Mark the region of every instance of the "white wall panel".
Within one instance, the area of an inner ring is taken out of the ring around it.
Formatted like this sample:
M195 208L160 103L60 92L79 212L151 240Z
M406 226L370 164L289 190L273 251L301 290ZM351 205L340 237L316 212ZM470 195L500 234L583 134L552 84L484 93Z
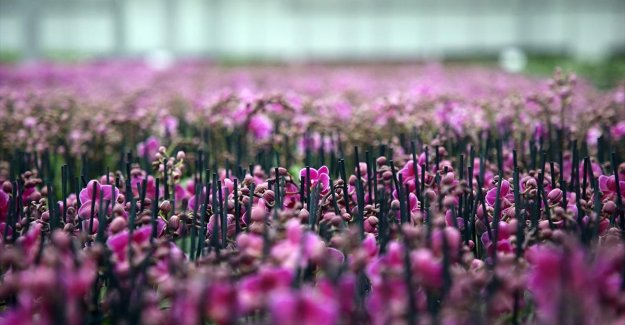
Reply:
M257 58L354 58L359 59L424 57L492 53L509 46L519 46L537 50L571 53L583 58L601 57L616 49L625 49L625 0L376 0L80 0L0 0L0 52L20 50L35 52L42 57L48 51L72 51L103 55L111 54L140 55L162 49L181 55L231 56ZM115 5L121 5L120 33L116 33ZM38 44L28 43L31 38Z

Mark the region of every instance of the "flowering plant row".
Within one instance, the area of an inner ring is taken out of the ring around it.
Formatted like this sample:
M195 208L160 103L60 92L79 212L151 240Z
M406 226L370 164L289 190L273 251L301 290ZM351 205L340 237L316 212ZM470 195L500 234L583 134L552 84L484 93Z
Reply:
M227 72L190 62L167 72L155 72L138 65L103 64L73 67L3 68L0 84L0 147L0 323L13 324L199 324L480 324L484 323L605 324L625 323L625 165L619 158L625 149L625 91L621 88L602 94L559 70L549 82L476 69L450 71L435 67L395 71L380 67L367 72L319 68L276 74L278 68Z
M41 153L47 151L61 156L71 165L84 154L98 170L114 164L120 154L135 149L136 143L143 142L138 153L140 159L150 160L161 142L165 146L176 145L194 152L200 145L222 164L230 162L232 168L255 160L256 155L278 150L289 165L302 161L308 150L315 155L323 144L327 159L332 151L342 155L356 144L399 144L406 150L409 139L420 140L419 145L435 138L470 139L475 143L484 131L496 132L504 139L523 141L546 139L564 126L579 140L595 146L599 136L617 142L625 137L625 85L606 92L598 92L582 80L559 72L550 80L511 75L481 68L444 68L436 65L417 67L330 68L325 67L220 68L197 62L182 63L169 70L159 71L138 63L104 63L69 66L42 65L19 68L0 65L0 152L7 156L14 150Z

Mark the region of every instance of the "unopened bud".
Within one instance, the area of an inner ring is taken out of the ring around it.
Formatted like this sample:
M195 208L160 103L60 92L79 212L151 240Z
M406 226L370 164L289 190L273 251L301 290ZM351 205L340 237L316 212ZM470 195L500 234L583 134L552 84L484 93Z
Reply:
M169 200L165 200L160 204L159 209L162 211L167 214L168 213L171 211L171 202L170 204Z

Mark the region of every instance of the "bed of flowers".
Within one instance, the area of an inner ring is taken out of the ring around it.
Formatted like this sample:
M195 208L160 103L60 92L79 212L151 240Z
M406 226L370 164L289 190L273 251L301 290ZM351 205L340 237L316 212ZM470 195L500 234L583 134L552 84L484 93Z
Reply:
M602 93L574 75L557 70L549 80L513 75L478 67L406 66L330 67L316 66L223 68L200 62L183 62L162 71L137 62L100 62L85 65L0 66L0 324L527 324L625 324L625 143L625 85Z

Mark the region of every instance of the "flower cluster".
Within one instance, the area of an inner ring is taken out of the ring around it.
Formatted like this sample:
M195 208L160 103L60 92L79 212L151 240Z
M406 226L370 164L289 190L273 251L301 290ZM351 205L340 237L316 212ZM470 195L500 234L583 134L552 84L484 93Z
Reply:
M180 63L167 70L156 70L137 62L66 65L33 65L25 67L0 66L0 153L17 149L36 152L50 151L63 155L85 156L92 161L104 161L103 154L114 155L132 149L139 143L138 157L149 160L160 146L180 145L190 150L198 145L204 146L219 158L235 165L265 152L275 144L283 157L294 156L299 157L322 150L327 154L336 147L367 143L372 139L387 139L404 134L406 138L416 137L415 132L425 139L442 133L451 138L478 137L480 133L494 128L520 139L529 135L546 136L550 125L567 127L579 139L585 139L594 147L599 137L621 140L625 137L625 88L621 86L602 94L587 83L560 71L550 81L477 68L447 68L437 65L406 67L371 67L358 69L317 67L295 68L223 69L199 62Z
M41 67L34 71L5 69L0 74L15 83L1 83L3 124L11 131L0 136L7 160L0 163L0 324L92 323L133 324L420 324L545 323L616 324L625 322L625 164L618 159L625 149L615 117L624 118L622 89L602 95L571 75L558 72L543 88L540 81L476 70L458 71L454 77L435 67L400 73L368 80L362 72L325 75L327 85L312 77L285 74L276 78L274 69L256 71L258 85L240 71L227 73L190 63L170 72L153 72L144 68L106 64L71 68ZM459 85L467 75L474 84L461 86L454 95L444 86ZM408 89L394 94L385 82L394 80ZM117 79L124 68L132 69L130 80ZM218 79L235 88L220 91ZM277 92L260 89L265 83L275 85ZM197 96L204 84L209 96Z

